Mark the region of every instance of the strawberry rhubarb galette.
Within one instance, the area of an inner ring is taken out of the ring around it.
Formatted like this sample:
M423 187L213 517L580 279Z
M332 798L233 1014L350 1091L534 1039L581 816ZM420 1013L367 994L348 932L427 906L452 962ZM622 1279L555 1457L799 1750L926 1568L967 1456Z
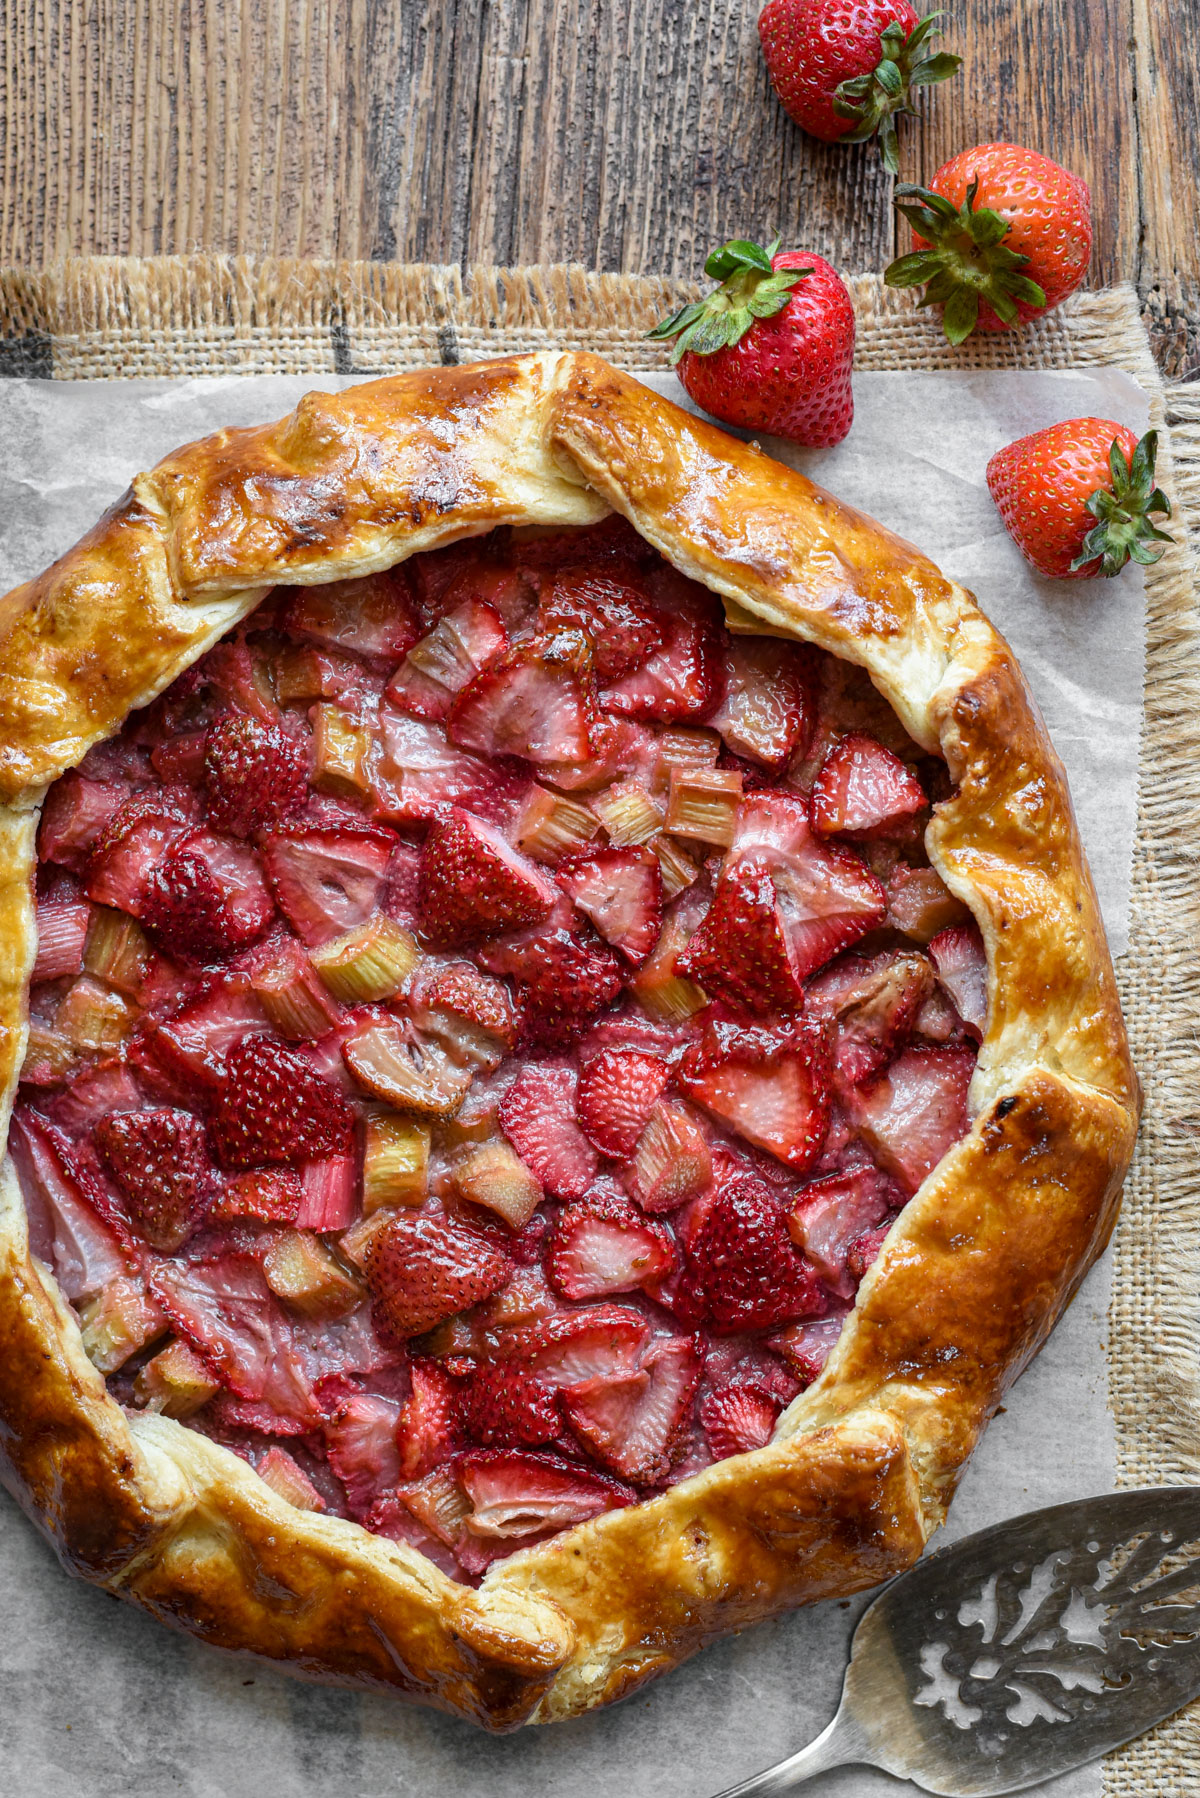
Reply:
M305 401L288 421L193 444L142 478L82 544L4 604L0 657L5 1065L13 1100L0 1227L0 1397L8 1481L75 1569L218 1644L272 1656L300 1672L391 1688L503 1729L615 1699L717 1635L800 1602L869 1585L912 1561L941 1515L977 1435L1108 1234L1137 1112L1109 963L1062 776L1009 651L970 600L911 549L800 478L585 356L546 356L403 377Z

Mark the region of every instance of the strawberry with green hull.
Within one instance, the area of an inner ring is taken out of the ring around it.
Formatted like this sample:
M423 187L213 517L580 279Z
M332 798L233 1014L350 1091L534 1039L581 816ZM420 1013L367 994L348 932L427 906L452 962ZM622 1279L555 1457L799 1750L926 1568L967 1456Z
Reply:
M1130 559L1145 566L1158 562L1171 538L1152 523L1153 516L1170 517L1171 505L1154 481L1157 433L1151 430L1139 441L1132 430L1111 420L1085 417L1054 425L1009 444L991 458L986 471L987 485L1009 533L1035 571L1049 579L1076 579L1117 575Z

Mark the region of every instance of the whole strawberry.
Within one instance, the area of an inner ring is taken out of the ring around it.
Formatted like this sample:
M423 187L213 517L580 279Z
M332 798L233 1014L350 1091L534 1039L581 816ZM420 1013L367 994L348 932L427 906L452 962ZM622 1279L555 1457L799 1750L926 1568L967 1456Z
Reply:
M702 300L683 307L648 334L655 339L675 339L671 359L686 390L703 409L728 424L781 436L810 447L832 446L845 438L854 417L851 378L856 323L849 293L836 271L819 256L792 252L778 254L778 238L767 249L746 240L732 240L707 258L704 271L722 284Z
M992 456L986 471L987 485L1008 531L1032 566L1043 576L1066 579L1116 575L1130 558L1144 566L1158 560L1169 537L1152 523L1150 514L1170 515L1170 503L1153 482L1157 435L1153 430L1139 441L1131 430L1111 420L1086 417L1058 424L1015 441Z
M929 41L936 34L937 11L920 18L908 0L769 0L759 19L759 34L772 83L787 112L807 132L824 141L864 141L878 134L882 161L894 173L897 167L896 114L913 112L909 90L945 81L959 69L962 58L946 53L930 54Z
M960 343L976 329L998 332L1040 316L1062 302L1084 279L1092 247L1090 192L1084 181L1041 154L1010 144L993 142L959 153L936 172L928 189L901 183L895 190L895 204L913 227L914 252L896 259L885 272L885 282L892 287L926 286L922 304L942 304L944 333L951 343Z

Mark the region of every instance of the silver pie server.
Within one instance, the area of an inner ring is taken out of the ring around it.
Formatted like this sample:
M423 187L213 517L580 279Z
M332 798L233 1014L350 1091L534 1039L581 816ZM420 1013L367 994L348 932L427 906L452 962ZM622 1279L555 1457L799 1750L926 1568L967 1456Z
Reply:
M1013 1792L1040 1783L1126 1743L1200 1694L1200 1486L1133 1490L1042 1509L979 1532L923 1560L885 1587L857 1623L838 1713L818 1738L786 1761L727 1790L719 1798L778 1798L823 1771L849 1763L867 1763L949 1798Z

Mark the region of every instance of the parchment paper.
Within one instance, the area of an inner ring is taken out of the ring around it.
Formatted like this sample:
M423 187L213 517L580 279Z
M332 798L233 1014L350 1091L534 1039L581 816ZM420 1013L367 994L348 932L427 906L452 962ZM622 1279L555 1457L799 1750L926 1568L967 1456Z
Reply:
M0 1789L23 1798L126 1798L386 1798L702 1798L793 1751L823 1727L835 1707L854 1621L867 1599L817 1606L718 1645L624 1705L579 1721L492 1741L461 1723L374 1697L312 1687L204 1649L95 1589L69 1581L15 1505L0 1493ZM1142 390L1116 369L1082 372L867 373L856 377L857 422L847 442L832 452L798 452L769 439L763 444L915 542L973 591L1018 652L1066 765L1114 951L1127 943L1144 645L1142 578L1135 569L1110 582L1045 583L1034 578L1001 527L983 483L987 457L1015 435L1085 412L1146 428ZM85 530L135 473L180 443L224 425L262 422L285 412L305 390L353 385L347 378L233 377L183 381L0 383L0 593L44 566ZM1103 1261L985 1439L958 1495L946 1540L1026 1509L1112 1489L1116 1459L1102 1344L1110 1276ZM864 1769L841 1769L812 1788L839 1798L871 1798L912 1788ZM1098 1767L1040 1788L1055 1798L1099 1798ZM673 375L650 383L682 401Z

